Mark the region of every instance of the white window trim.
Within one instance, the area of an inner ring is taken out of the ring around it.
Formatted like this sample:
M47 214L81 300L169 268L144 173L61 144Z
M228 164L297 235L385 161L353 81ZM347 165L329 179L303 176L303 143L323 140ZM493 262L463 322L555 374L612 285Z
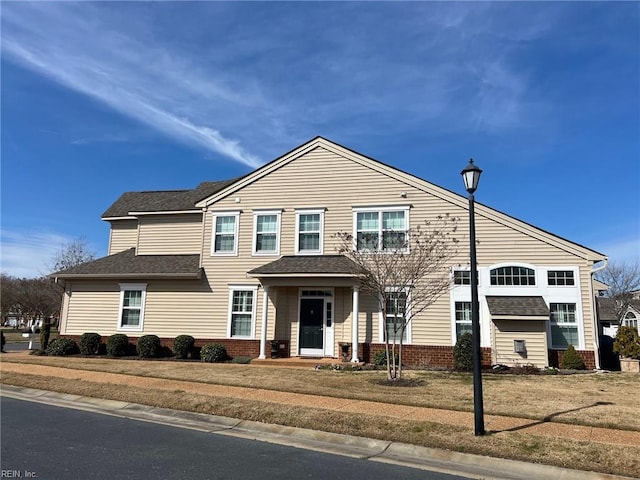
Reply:
M295 249L296 255L323 255L324 222L324 217L325 209L301 209L296 211L295 236ZM301 251L299 243L300 231L300 215L313 215L316 214L320 216L319 229L319 250L307 250Z
M541 284L540 268L528 263L516 262L505 262L492 265L486 268L488 279L487 285L491 288L495 289L502 288L513 290L518 288L529 289L539 288L547 284L545 276L544 283ZM533 270L535 285L493 285L491 282L491 271L497 269L506 267L520 267ZM546 277L546 270L544 273Z
M213 211L212 214L212 229L211 252L211 256L238 256L238 247L239 221L240 211L229 211L223 212ZM231 217L231 216L235 217L234 244L233 251L229 252L215 252L216 227L217 217Z
M257 299L258 285L247 285L237 284L235 285L228 285L229 290L228 305L227 338L232 339L255 339L257 306ZM251 323L251 334L248 336L232 336L231 333L232 333L233 295L235 291L253 291L252 309L251 316L252 314Z
M275 256L279 255L280 249L280 237L282 209L278 210L254 210L253 213L254 217L253 226L253 236L252 245L253 243L252 251L254 256ZM277 218L276 223L276 247L275 251L257 251L257 224L258 216L265 216L267 215L276 215Z
M456 318L456 303L467 303L472 304L471 299L464 300L457 299L453 300L451 305L452 319L452 333L453 345L455 345L459 339L457 337L457 324L467 324L472 325L473 323L472 318L470 322L458 322Z
M407 345L412 344L412 328L411 307L411 292L407 288L401 289L396 289L391 287L386 289L388 293L398 293L403 292L407 294L406 306L407 310L405 317L411 318L407 323L405 330L406 334L406 340L402 341L402 345ZM379 314L379 343L384 343L384 331L386 328L385 313L380 309ZM380 299L380 305L382 305L382 299Z
M383 229L383 212L405 211L405 232L410 231L410 205L400 205L398 206L386 206L364 207L352 207L353 215L353 234L354 250L357 250L357 236L358 232L357 227L357 219L358 213L378 213L378 236L379 242L376 252L385 252L382 247ZM409 253L410 248L409 244L406 249L402 250L403 253Z
M144 317L146 299L147 283L119 283L120 291L119 310L117 331L134 331L139 332L143 331ZM140 310L140 321L138 326L122 326L122 315L124 308L124 291L142 291Z
M576 350L584 350L584 323L582 317L582 304L574 300L556 299L549 299L549 309L551 314L551 304L571 304L575 305L575 323L569 323L566 322L562 323L554 322L549 317L548 326L548 348L554 350L565 350L567 347L557 346L553 345L552 325L577 327L578 345L573 345Z

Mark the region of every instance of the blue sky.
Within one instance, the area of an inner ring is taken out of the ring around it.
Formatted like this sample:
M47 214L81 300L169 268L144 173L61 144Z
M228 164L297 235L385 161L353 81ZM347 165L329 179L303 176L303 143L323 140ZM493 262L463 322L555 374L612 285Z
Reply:
M1 2L1 224L2 272L21 277L45 274L56 251L67 242L82 236L99 257L106 254L109 225L99 217L124 191L192 189L200 182L240 176L319 135L466 196L459 173L471 156L484 171L476 200L551 232L607 254L615 262L640 258L640 4L633 2L498 2L254 3L232 2Z

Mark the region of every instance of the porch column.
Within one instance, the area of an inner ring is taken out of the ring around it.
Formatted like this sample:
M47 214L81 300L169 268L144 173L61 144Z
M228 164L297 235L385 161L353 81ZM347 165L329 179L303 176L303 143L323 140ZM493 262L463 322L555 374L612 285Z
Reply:
M359 305L359 287L354 285L353 290L353 302L352 317L352 357L351 362L357 363L359 362L358 353L358 333L359 327L358 323Z
M268 299L268 287L263 285L263 303L262 308L261 327L260 350L259 359L266 359L266 347L267 331Z

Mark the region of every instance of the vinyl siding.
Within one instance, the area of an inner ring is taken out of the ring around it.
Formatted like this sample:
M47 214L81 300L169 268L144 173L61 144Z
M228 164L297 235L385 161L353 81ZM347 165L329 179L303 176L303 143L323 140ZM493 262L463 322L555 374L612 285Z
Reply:
M546 336L546 322L541 321L505 320L496 320L492 329L494 363L512 366L530 364L532 364L539 368L544 367L548 365L548 356ZM526 357L514 352L514 340L525 340L526 348Z
M139 223L138 255L162 254L199 254L202 246L202 214L177 214L175 215L140 216Z
M112 255L137 246L138 230L138 221L134 219L132 220L123 220L111 221L109 248L108 254Z

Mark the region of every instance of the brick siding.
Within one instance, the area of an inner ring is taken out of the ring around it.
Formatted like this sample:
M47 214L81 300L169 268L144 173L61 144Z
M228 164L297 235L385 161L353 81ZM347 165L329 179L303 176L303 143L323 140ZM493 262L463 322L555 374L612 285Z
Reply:
M595 363L595 355L593 351L587 351L575 350L582 358L585 364L587 370L593 370L596 368ZM558 368L561 364L563 355L564 355L564 350L549 350L548 353L550 366Z

